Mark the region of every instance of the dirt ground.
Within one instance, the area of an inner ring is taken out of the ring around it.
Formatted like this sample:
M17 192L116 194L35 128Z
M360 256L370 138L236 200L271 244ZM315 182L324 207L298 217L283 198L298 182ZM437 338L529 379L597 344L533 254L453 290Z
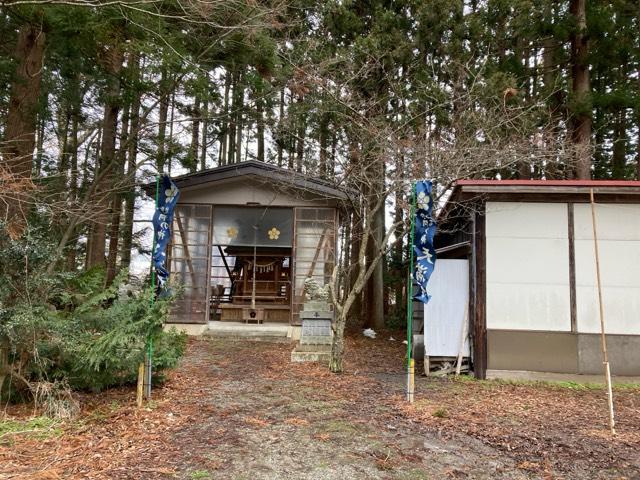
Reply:
M383 336L376 340L360 337L348 339L346 373L332 376L323 365L289 363L292 345L205 339L192 340L182 365L170 374L165 386L155 389L152 403L140 410L134 406L134 388L117 389L98 395L82 395L83 409L81 416L73 421L41 423L26 418L34 413L23 407L8 407L1 422L15 428L0 430L0 479L387 479L408 480L431 479L627 479L640 478L640 387L617 388L614 392L619 435L612 439L608 434L605 390L574 385L553 385L418 378L416 402L409 406L403 399L403 344Z

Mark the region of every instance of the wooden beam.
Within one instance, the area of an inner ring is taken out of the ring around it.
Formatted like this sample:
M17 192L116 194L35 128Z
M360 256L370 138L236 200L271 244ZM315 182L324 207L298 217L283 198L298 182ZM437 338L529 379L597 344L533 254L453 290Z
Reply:
M576 283L575 247L575 237L574 214L574 203L567 203L568 213L568 238L569 260L570 309L571 328L571 332L576 333L577 331L577 306Z
M319 255L326 241L326 235L330 225L326 225L320 237L316 251L308 272L306 278L311 277L312 275L319 257Z
M221 256L224 265L227 272L229 278L231 282L233 281L232 274L225 256L221 246L219 244L217 247Z
M587 186L581 187L571 186L541 185L471 185L473 186L465 185L461 187L464 193L474 193L495 194L500 195L509 193L518 194L540 194L544 195L557 194L581 194L588 199L591 191L598 195L623 194L640 195L640 187L634 186L601 186L591 187Z
M486 233L485 204L482 203L474 218L475 227L473 232L474 238L474 252L473 259L475 271L474 326L473 324L474 342L474 373L477 379L485 379L487 367L487 343L486 320Z
M313 259L306 276L303 278L310 278L312 275L318 260L320 253L326 242L327 238L327 234L328 230L331 225L326 225L324 228L319 240L318 246L315 251ZM299 298L302 302L304 298L304 285Z
M182 244L190 273L192 277L192 285L195 289L196 285L196 280L195 273L190 253L188 248L187 241L187 237L185 233L179 213L176 208L175 217L177 222L179 231L182 239Z
M456 250L460 250L461 254L462 253L468 254L471 250L471 242L469 241L462 242L446 246L436 249L436 253L440 258L440 256Z
M564 193L554 192L522 192L518 191L492 192L471 192L465 191L456 198L455 203L464 204L471 202L485 201L506 202L563 203L571 202L588 204L590 201L589 193L568 192ZM640 203L640 195L625 191L623 192L611 192L595 194L597 203L613 203L636 204Z

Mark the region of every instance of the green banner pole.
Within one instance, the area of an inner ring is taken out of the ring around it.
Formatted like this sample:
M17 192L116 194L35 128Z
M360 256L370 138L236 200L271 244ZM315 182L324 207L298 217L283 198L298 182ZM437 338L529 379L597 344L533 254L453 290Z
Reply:
M156 274L153 262L153 254L154 254L157 242L156 236L154 231L152 243L151 260L150 264L151 284L152 288L151 303L154 304L155 294ZM159 176L156 174L155 202L155 208L154 213L156 209L157 211L159 200Z
M151 396L152 370L153 342L152 334L150 331L147 337L145 357L145 370L144 395L147 400L150 400ZM157 241L154 230L151 257L151 284L152 288L151 295L151 305L153 305L155 301L156 283L156 273L153 262L153 256L155 252ZM160 179L159 175L156 175L155 204L155 210L157 210L159 201L159 189Z
M413 281L414 259L414 243L415 221L416 202L415 185L416 184L412 183L411 194L410 219L409 252L409 262L407 282L407 401L413 402L414 398L414 360L412 357L412 342L413 298Z

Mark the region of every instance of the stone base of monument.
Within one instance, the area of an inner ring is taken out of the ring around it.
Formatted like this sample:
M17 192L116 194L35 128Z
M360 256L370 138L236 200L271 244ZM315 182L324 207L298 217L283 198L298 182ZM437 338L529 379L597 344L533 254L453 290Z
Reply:
M300 351L297 346L291 353L291 362L319 362L328 365L331 357L331 348L329 345L329 349L325 351Z
M318 362L329 363L331 350L332 338L332 333L331 326L334 316L329 303L318 300L305 302L303 309L300 313L300 317L302 324L301 337L299 343L294 349L291 354L291 362L305 362L314 361Z

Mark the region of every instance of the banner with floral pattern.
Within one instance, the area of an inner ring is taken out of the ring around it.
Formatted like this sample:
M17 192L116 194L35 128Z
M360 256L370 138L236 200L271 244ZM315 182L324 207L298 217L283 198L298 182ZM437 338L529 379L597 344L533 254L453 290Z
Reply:
M432 181L418 181L415 186L416 204L416 208L414 224L414 247L415 264L414 279L418 286L418 291L413 298L426 304L431 298L427 292L427 283L435 267L436 253L433 244L436 228L436 223L432 217L433 212L432 185Z
M157 282L157 288L159 292L164 290L169 277L169 273L166 267L166 249L171 237L171 227L173 220L175 207L179 197L179 190L175 184L168 175L163 175L160 181L157 203L157 207L153 217L153 222L155 241L155 248L152 255L152 259L156 274Z

